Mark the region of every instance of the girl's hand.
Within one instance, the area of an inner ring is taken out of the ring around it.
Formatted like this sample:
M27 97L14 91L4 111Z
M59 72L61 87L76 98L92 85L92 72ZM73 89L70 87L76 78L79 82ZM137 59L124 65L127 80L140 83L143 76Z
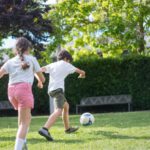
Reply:
M43 87L43 83L42 82L38 82L37 87L38 85L38 88L42 89Z

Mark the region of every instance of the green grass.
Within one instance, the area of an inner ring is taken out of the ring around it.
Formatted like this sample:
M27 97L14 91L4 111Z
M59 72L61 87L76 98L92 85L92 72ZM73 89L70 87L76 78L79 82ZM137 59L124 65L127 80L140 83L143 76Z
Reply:
M28 144L29 150L150 150L150 112L143 112L119 113L95 114L95 122L93 125L85 127L81 126L79 132L72 134L65 134L61 120L60 118L51 130L51 133L55 140L54 142L48 142L37 134L38 129L42 126L47 119L48 116L33 117L32 122L28 136ZM15 139L15 135L17 130L17 117L2 117L0 120L0 150L13 150L14 143ZM79 116L74 115L70 117L72 125L79 125Z

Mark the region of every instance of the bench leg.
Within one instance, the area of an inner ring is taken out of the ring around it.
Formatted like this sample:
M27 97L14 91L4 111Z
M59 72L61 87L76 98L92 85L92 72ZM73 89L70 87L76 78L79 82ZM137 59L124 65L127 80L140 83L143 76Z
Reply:
M76 114L78 114L78 106L76 106Z
M128 110L130 113L131 110L131 106L129 102L128 104Z

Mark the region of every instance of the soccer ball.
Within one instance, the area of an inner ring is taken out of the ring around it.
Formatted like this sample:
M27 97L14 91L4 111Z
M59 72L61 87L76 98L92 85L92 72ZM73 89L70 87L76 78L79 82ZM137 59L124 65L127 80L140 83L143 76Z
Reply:
M81 125L87 126L88 125L92 125L93 124L95 120L94 116L90 113L83 113L80 118L80 121Z

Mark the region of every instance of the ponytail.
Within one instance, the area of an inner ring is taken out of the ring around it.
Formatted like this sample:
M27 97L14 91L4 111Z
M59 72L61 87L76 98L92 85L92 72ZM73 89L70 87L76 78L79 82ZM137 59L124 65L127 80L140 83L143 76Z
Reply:
M24 52L25 52L31 47L31 43L25 38L23 37L19 37L21 38L18 38L16 45L16 49L20 58L21 62L21 66L23 70L25 70L29 68L30 67L29 63L25 61L24 56Z
M29 68L30 67L29 63L25 62L24 57L22 51L21 53L20 51L19 56L21 60L21 66L23 70L25 70Z

